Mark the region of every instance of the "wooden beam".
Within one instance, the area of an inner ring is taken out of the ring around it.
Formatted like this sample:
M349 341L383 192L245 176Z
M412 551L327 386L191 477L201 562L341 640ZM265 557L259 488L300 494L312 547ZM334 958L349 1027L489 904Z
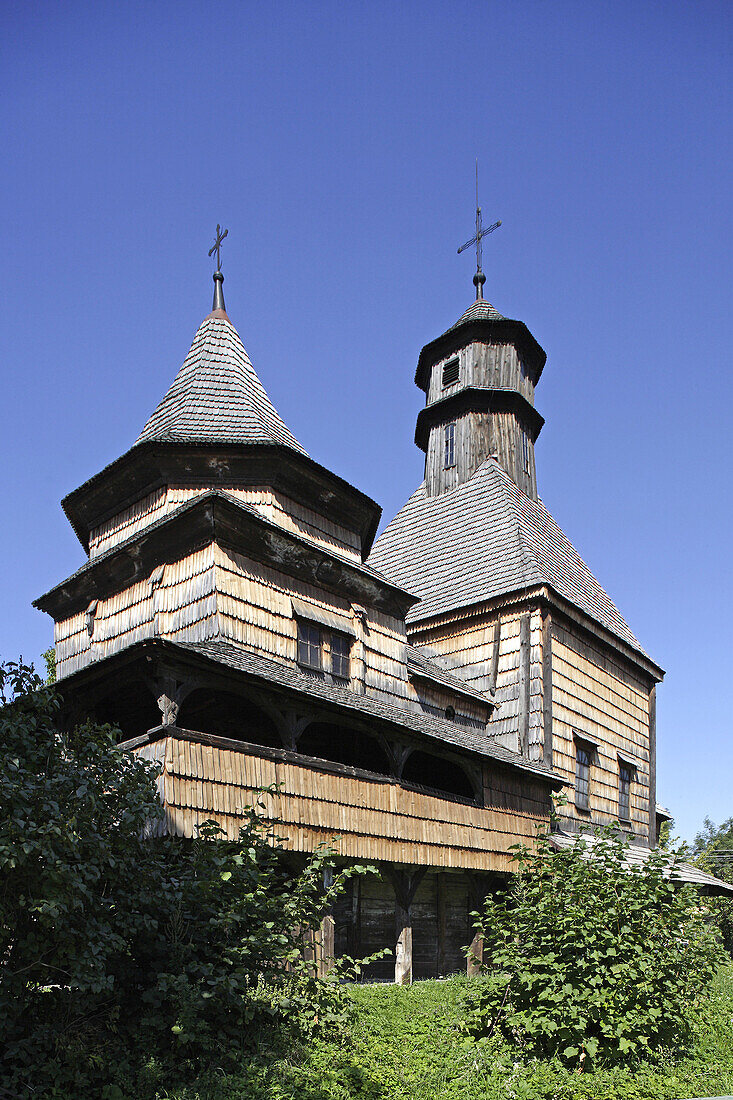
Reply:
M472 977L481 973L483 958L483 937L478 931L474 929L470 915L474 911L481 911L487 892L487 887L483 877L467 871L468 893L469 931L472 936L469 946L469 953L467 957L467 976Z
M437 883L437 897L436 904L437 926L437 976L446 974L447 942L447 917L446 874L440 872L436 875Z
M529 748L530 692L531 685L530 672L530 613L524 613L520 619L519 690L519 713L518 748L521 755L528 756Z
M393 886L395 897L395 985L411 985L413 978L413 936L411 907L415 894L427 868L414 868L409 871L387 866L383 870Z
M656 684L650 689L649 700L649 821L648 834L650 848L656 844Z
M542 649L543 653L542 664L543 706L543 761L546 767L552 768L553 762L553 725L552 702L552 621L549 607L544 607L542 614Z
M496 621L491 660L489 686L491 692L495 692L498 678L498 673L500 650L501 620Z

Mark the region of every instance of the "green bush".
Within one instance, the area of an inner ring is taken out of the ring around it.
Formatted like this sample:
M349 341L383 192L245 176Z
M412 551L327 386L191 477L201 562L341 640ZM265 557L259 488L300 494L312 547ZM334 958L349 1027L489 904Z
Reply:
M499 1032L527 1055L559 1058L566 1065L610 1064L643 1058L666 1047L679 1047L689 1040L699 998L724 958L718 937L709 927L701 898L688 888L673 887L668 870L675 860L653 852L644 864L629 868L625 860L628 845L609 829L599 835L592 848L581 839L568 851L554 852L548 837L540 838L535 851L518 849L517 872L504 895L488 899L476 926L484 937L483 975L468 999L468 1029L477 1036Z
M97 1096L117 1083L136 1099L168 1079L212 1063L220 1067L239 1064L244 1053L343 1029L349 1004L339 984L339 969L328 981L318 980L301 950L342 887L346 872L334 876L332 886L324 890L324 872L333 870L333 855L320 848L297 874L286 870L277 843L267 834L254 809L248 812L238 842L218 842L218 826L205 824L194 841L152 836L162 811L155 787L155 768L116 748L113 729L88 725L67 736L57 730L58 693L22 664L0 665L0 923L0 1018L4 1027L0 1059L0 1095Z

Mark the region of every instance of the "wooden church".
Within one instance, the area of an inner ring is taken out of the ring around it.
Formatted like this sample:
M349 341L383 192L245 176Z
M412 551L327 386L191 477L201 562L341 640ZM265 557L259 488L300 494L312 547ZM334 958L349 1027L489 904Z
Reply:
M310 457L274 409L225 310L221 269L214 276L214 300L175 379L130 450L67 496L62 505L89 558L78 571L35 602L54 618L57 670L69 724L88 715L120 725L124 748L159 763L165 832L191 838L203 820L214 819L233 838L259 787L278 786L265 800L273 831L284 838L293 865L320 842L334 842L342 860L370 861L381 873L356 882L323 929L322 964L334 952L361 956L391 945L395 956L374 965L370 977L403 981L456 971L466 965L463 949L471 937L469 913L511 867L510 848L549 824L552 794L567 791L557 843L597 823L618 821L638 847L655 842L655 689L663 675L537 496L534 445L544 421L533 403L546 355L523 322L507 319L484 300L480 265L475 300L453 326L421 350L415 382L427 395L414 438L425 454L425 480L375 543L381 510L374 501Z

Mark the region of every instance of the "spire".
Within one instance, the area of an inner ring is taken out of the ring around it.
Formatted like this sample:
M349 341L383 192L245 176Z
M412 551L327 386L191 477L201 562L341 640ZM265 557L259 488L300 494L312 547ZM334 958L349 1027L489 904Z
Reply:
M221 306L214 298L215 310L204 319L195 336L190 350L168 391L145 425L136 443L149 441L199 443L275 444L289 447L303 454L307 453L278 415L260 381L237 332L223 309L219 273L214 276Z
M478 199L478 164L476 160L476 231L474 237L465 243L457 250L459 254L466 249L475 245L477 269L473 282L476 289L476 300L483 300L483 287L487 279L482 270L482 239L501 226L501 220L497 221L487 228L483 230L482 221L482 213Z
M212 311L220 310L225 313L226 310L223 293L223 285L224 277L222 271L218 271L213 274L214 286L214 290Z
M222 242L228 235L228 228L221 232L221 226L217 224L215 241L208 253L209 258L216 251L217 267L213 276L214 284L214 294L213 299L212 312L220 311L225 314L226 312L223 293L223 285L224 277L221 271L221 263L220 250Z

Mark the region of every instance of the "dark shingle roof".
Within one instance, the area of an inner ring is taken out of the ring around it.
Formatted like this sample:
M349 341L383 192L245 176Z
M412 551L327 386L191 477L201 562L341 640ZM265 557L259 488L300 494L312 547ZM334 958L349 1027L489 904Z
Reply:
M733 884L723 881L693 865L670 857L670 863L666 874L676 881L691 884L705 888L711 893L733 895ZM575 834L557 832L550 835L551 842L559 850L572 850L577 844L581 846L583 858L592 859L595 848L606 843L603 837L585 833ZM656 851L642 846L629 844L625 851L624 864L628 871L638 871Z
M428 653L423 649L407 644L407 661L408 673L440 685L454 692L481 702L487 706L494 706L493 697L487 695L472 687L467 683L455 672L449 671L440 664L437 657Z
M640 654L647 656L617 608L540 500L532 501L516 485L494 459L489 458L466 483L442 495L427 497L424 484L414 493L376 542L368 562L389 578L420 596L420 601L408 614L407 623L415 623L459 608L474 605L508 593L538 586L547 586Z
M467 308L458 320L448 331L458 328L461 325L473 321L501 321L507 319L488 302L482 299L477 299Z
M478 730L421 712L412 711L371 696L358 694L338 684L330 684L291 665L252 653L240 645L223 640L192 643L166 641L166 645L195 653L254 677L364 715L382 720L423 735L449 746L471 751L552 781L557 786L564 784L564 780L549 769L508 750Z
M198 329L189 352L170 388L146 424L136 442L157 441L250 443L286 445L301 453L306 453L276 412L253 368L239 335L225 313L218 309L206 318Z

